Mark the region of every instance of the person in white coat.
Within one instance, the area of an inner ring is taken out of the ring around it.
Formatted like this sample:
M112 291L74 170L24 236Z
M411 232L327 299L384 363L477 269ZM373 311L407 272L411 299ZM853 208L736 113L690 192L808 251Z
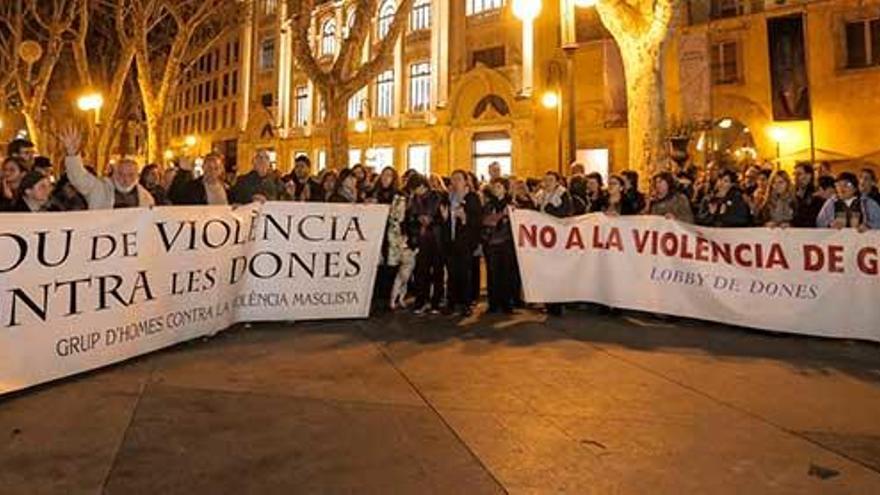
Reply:
M147 207L155 206L155 201L151 194L139 184L138 164L132 160L123 160L114 168L112 177L99 178L92 174L85 168L80 152L82 141L81 133L72 128L62 132L60 139L66 153L65 164L66 172L71 184L85 197L90 210Z

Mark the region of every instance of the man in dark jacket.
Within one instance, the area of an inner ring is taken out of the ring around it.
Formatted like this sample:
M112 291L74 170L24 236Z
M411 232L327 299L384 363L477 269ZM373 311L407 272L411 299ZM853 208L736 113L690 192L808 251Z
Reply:
M211 153L205 157L203 167L203 176L194 179L192 161L188 159L182 159L180 163L180 169L175 176L168 193L168 197L174 205L222 205L229 204L226 185L223 179L224 167L222 158L219 154Z
M239 177L230 192L230 202L236 204L246 204L256 201L277 201L286 197L284 184L272 169L269 154L265 151L259 151L253 161L253 171Z
M480 241L482 209L479 197L472 189L467 173L457 169L451 176L451 188L448 206L441 206L441 214L444 220L445 232L444 236L448 265L448 288L449 310L453 312L460 305L465 316L470 316L477 294L473 294L473 279L474 275L472 259Z
M752 223L751 210L742 193L736 186L737 178L736 173L731 170L725 170L720 176L715 189L715 195L703 199L697 218L697 224L713 227L749 227Z
M292 200L304 202L309 201L321 201L323 197L320 185L311 175L311 160L305 155L300 155L296 157L293 172L282 179L285 184L287 196Z

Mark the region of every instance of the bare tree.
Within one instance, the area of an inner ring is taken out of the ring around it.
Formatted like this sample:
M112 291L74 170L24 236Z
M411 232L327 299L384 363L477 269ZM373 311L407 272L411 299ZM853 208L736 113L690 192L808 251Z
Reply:
M53 74L65 47L65 37L69 35L77 12L78 0L6 0L0 21L3 25L3 31L8 32L8 39L4 42L7 46L12 69L12 77L31 140L39 150L42 144L42 120L44 107ZM20 50L23 44L32 41L38 43L42 49L42 53L38 60L29 63L19 57Z
M333 167L343 167L348 161L348 123L347 106L350 99L391 64L396 43L407 24L414 0L400 0L396 11L387 33L372 51L369 60L363 61L364 46L368 39L373 19L377 12L377 0L359 0L355 1L354 22L338 50L331 65L325 64L317 57L309 39L310 25L315 14L315 0L288 0L294 37L294 55L300 68L306 73L320 93L326 112L325 123L328 130L329 146L329 164Z
M596 7L603 23L615 39L620 49L626 79L628 115L629 161L630 168L651 173L655 171L657 161L665 155L665 98L662 69L663 48L671 25L675 8L675 0L601 0Z
M130 74L134 53L134 45L130 40L119 35L120 29L124 27L125 13L122 0L79 0L78 13L71 45L75 68L81 85L100 92L103 96L104 102L101 111L103 124L91 121L88 136L90 151L97 167L102 167L108 162L112 144L118 131L118 126L114 124L120 116L120 109L124 100L126 89L131 87L126 83Z
M242 2L235 0L119 0L122 4L119 34L124 43L132 43L139 85L148 132L147 143L147 161L159 162L165 146L165 118L167 109L181 81L185 68L194 62L218 41L240 26Z
M17 57L13 40L13 34L9 27L9 21L12 17L14 5L12 2L0 4L0 69L0 102L0 108L9 106L8 97L13 84L17 68L15 62Z

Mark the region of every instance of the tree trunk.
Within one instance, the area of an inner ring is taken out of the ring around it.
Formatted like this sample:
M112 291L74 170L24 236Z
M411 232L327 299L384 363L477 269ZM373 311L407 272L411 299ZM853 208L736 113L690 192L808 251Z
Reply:
M146 112L147 128L147 151L146 155L147 163L162 163L164 146L164 118L161 112Z
M97 133L95 147L95 164L96 170L102 170L109 162L111 151L113 130L108 126L103 126Z
M658 171L658 166L666 155L665 138L665 99L662 69L663 45L651 46L634 40L621 45L621 55L624 68L627 91L629 168L642 172L643 176L649 177Z
M327 99L326 111L327 111L325 124L328 131L328 160L327 164L328 168L339 170L347 167L349 158L348 153L349 149L348 138L348 123L347 102L343 101L341 103L339 98L332 99Z
M23 114L28 132L29 139L33 144L38 153L43 153L47 150L42 150L42 141L41 130L39 122L39 113L37 110L36 112L29 108L24 108L20 111Z

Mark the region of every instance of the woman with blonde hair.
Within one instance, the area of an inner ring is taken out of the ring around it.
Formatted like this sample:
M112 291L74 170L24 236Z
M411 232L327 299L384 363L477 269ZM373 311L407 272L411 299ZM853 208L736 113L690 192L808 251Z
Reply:
M773 228L774 227L786 227L790 226L795 214L796 204L796 199L794 186L788 173L784 171L780 170L773 174L769 182L769 186L763 201L759 206L757 216L758 224Z
M428 176L428 182L429 190L435 192L444 194L448 194L448 189L442 177L438 173L433 173Z

